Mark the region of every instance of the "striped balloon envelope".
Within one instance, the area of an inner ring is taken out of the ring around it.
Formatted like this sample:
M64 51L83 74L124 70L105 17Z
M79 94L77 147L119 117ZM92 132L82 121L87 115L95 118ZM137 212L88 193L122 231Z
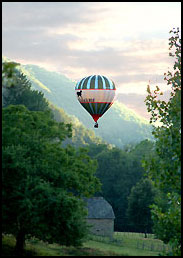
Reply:
M81 104L89 113L92 117L96 123L94 127L98 127L97 120L110 108L113 103L115 95L116 88L114 82L107 78L107 77L100 75L92 75L81 79L76 85L75 89L78 100Z

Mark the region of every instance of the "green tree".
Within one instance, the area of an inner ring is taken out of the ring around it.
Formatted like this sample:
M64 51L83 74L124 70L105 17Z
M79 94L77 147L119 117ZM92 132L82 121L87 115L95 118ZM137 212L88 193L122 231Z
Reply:
M169 101L166 102L157 98L163 94L157 85L155 92L151 92L150 87L147 88L148 94L145 101L147 106L147 110L151 113L150 123L156 122L160 122L161 125L153 127L153 135L155 139L155 155L148 161L144 161L144 166L150 178L152 178L156 186L157 187L167 194L168 202L168 208L164 212L161 206L155 205L153 206L152 211L153 219L155 223L155 234L166 243L171 243L173 250L173 255L180 255L181 243L181 194L180 196L181 188L181 40L179 34L179 29L169 31L172 35L169 40L169 50L171 50L169 55L173 57L175 61L172 71L165 73L166 84L171 86L171 95Z
M156 196L156 191L152 184L152 183L148 178L140 180L133 188L132 186L131 192L128 198L128 202L127 215L129 223L130 224L131 224L134 230L139 232L143 232L145 233L145 237L147 236L146 234L147 232L151 233L153 223L151 218L151 214L150 205L154 204L155 194Z
M135 145L128 148L128 145L126 148L127 152L128 152L137 157L141 160L141 159L145 159L144 158L149 156L149 152L150 153L154 152L154 142L147 139L140 142L141 143L135 144Z
M113 148L104 144L92 146L89 152L90 155L97 160L98 164L98 168L96 174L102 184L101 191L97 195L103 196L112 206L116 217L115 222L115 230L121 231L124 230L128 230L126 215L126 211L128 203L127 198L129 196L131 188L140 180L144 172L138 157L137 157L117 148Z
M36 90L32 90L31 88L31 84L30 82L24 74L20 72L17 68L20 64L13 62L3 62L2 65L2 103L3 107L6 107L11 104L15 105L19 105L21 104L26 106L29 110L34 111L44 111L49 110L49 106L48 101L44 98L44 94L43 93Z
M51 112L47 111L30 111L23 105L10 105L2 110L2 187L3 185L2 197L3 203L2 208L3 214L2 218L3 232L13 234L16 238L16 250L20 255L24 247L26 238L33 236L50 243L54 242L66 245L80 245L87 232L86 222L85 221L86 211L84 203L82 198L93 195L99 189L100 185L99 181L94 175L97 165L95 161L91 160L87 154L85 149L75 149L71 146L61 147L62 141L67 137L71 136L71 126L68 124L58 123L51 118Z

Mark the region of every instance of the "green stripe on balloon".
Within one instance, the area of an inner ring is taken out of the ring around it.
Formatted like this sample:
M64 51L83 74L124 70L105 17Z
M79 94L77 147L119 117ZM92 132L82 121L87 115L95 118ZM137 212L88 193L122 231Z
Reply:
M108 80L104 75L103 77L105 81L106 89L110 89L110 85Z
M95 82L96 76L93 76L90 82L90 89L95 89Z
M82 86L84 82L87 77L86 77L82 79L79 84L78 89L82 89Z
M91 115L92 111L88 103L81 103L81 104Z
M111 103L106 103L106 104L103 108L101 114L103 115L109 108Z
M98 79L98 89L103 89L103 84L101 76L99 74Z
M90 77L91 76L87 77L82 87L82 89L87 89L87 84Z
M77 86L76 89L107 89L115 89L115 85L113 81L110 80L104 76L100 75L93 75L86 77L81 80Z

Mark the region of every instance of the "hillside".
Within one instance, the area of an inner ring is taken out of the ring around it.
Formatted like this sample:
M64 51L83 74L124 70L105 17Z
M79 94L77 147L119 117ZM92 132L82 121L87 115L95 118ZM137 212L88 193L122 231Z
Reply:
M85 109L81 106L76 97L74 89L76 83L72 81L68 78L60 73L47 71L47 70L38 66L34 65L21 65L21 69L22 71L32 83L32 87L35 89L43 92L45 97L55 106L59 108L63 108L67 114L72 116L71 118L88 129L90 129L90 132L94 132L96 136L100 137L109 143L114 144L118 147L123 148L124 145L131 143L137 143L145 139L152 139L151 132L151 127L146 119L142 118L133 111L123 104L117 101L113 105L105 114L103 117L98 120L99 125L99 129L94 129L94 122L92 118Z

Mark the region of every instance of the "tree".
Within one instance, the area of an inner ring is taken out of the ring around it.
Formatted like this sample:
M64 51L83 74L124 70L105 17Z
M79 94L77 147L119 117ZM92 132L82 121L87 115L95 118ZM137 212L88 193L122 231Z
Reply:
M130 147L131 146L127 146L126 148L127 152L128 152L137 157L141 160L142 159L149 156L149 153L152 153L154 149L154 142L147 139L145 140L144 140L135 145Z
M117 148L113 148L110 146L103 144L97 145L92 145L89 151L90 156L97 160L98 164L98 168L96 174L102 184L101 191L95 194L102 196L112 205L116 219L115 220L115 230L117 231L128 230L127 220L125 216L127 207L127 197L129 196L131 188L140 180L144 172L138 157L137 157Z
M16 252L21 255L25 244L25 239L33 236L50 243L54 242L66 245L80 245L87 232L85 219L86 213L84 202L82 198L93 195L95 191L99 190L100 185L99 181L94 174L96 170L96 162L90 159L85 149L75 149L71 146L61 147L61 143L67 136L71 136L71 126L68 124L58 123L52 119L50 111L30 111L24 105L10 105L2 110L2 187L3 185L2 197L3 203L2 208L3 214L2 218L3 232L13 234L16 238Z
M152 224L150 205L154 204L154 200L156 193L156 191L152 184L152 183L149 179L145 178L146 179L141 179L136 185L132 187L131 192L128 198L128 202L127 215L129 223L130 224L132 225L134 231L143 232L145 232L145 238L147 232L151 233L153 222Z
M168 208L164 212L160 206L154 205L152 209L152 213L155 224L155 234L166 243L171 243L173 250L173 255L180 255L181 241L181 162L181 40L179 34L179 29L174 29L169 32L173 35L169 38L170 51L169 55L175 58L175 62L173 67L173 71L169 71L164 74L167 85L171 85L171 94L170 99L166 102L157 98L158 96L163 94L157 85L155 91L151 92L150 87L147 88L148 95L145 101L147 106L147 110L151 113L150 123L159 122L162 124L158 126L153 125L153 135L155 139L155 155L148 161L144 161L144 166L150 178L153 178L154 183L158 188L166 193L168 200Z
M19 70L16 68L20 65L19 64L14 62L3 62L2 67L2 99L2 103L3 107L6 107L11 104L15 105L19 105L21 104L26 106L29 110L34 111L44 111L49 110L49 106L48 101L44 98L44 94L43 93L36 90L32 90L31 88L31 84L29 80L27 80L27 77Z

